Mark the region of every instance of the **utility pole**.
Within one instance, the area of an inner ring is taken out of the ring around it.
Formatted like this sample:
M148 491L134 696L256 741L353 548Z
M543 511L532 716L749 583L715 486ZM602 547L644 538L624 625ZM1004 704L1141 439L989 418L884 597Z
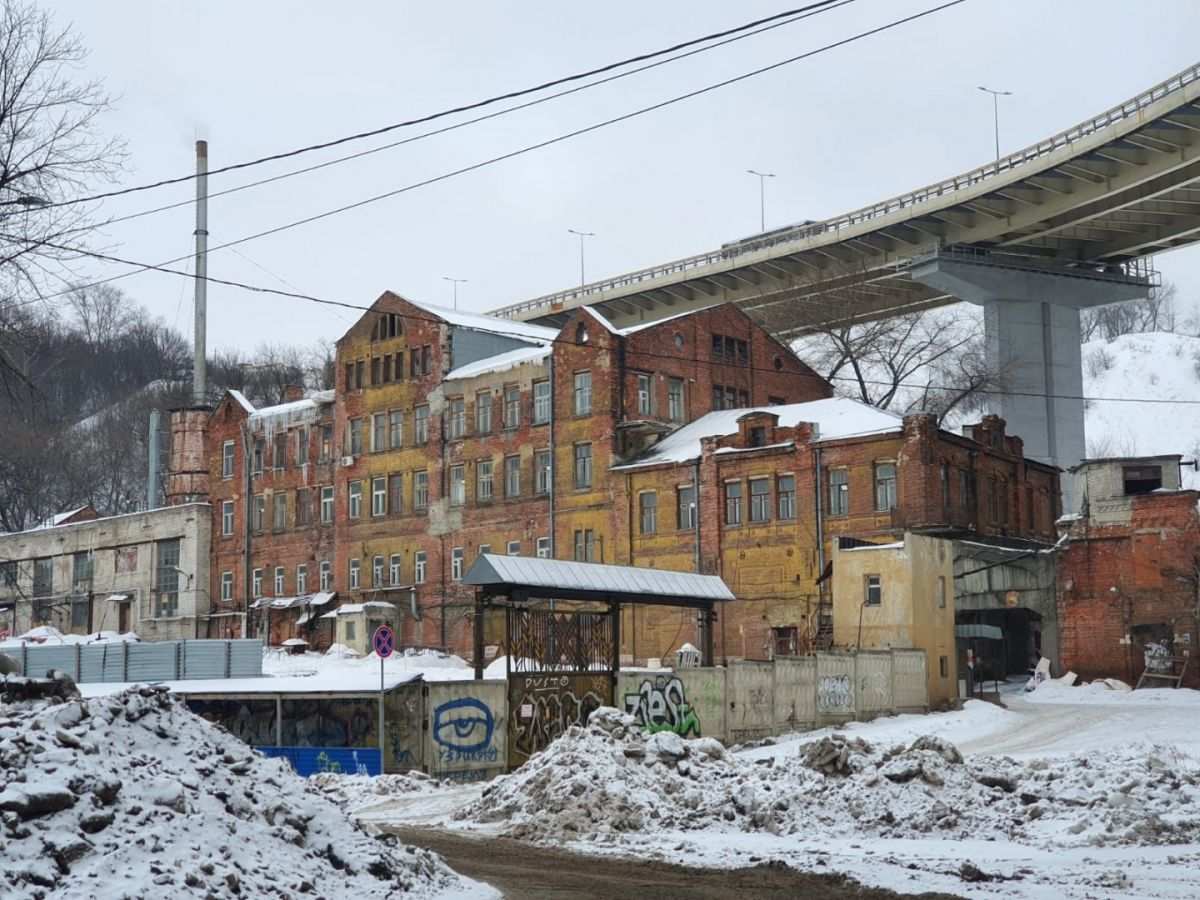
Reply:
M758 177L760 184L760 231L765 232L765 179L776 177L774 173L767 173L761 172L751 169L746 169L747 173Z
M197 140L196 145L196 207L194 287L194 355L193 378L193 403L197 406L205 405L207 397L206 349L206 298L207 276L207 172L208 168L207 145L206 140Z
M574 229L568 229L568 232L579 237L580 249L580 283L581 289L586 283L585 276L584 243L584 238L595 236L595 233L578 231Z
M1011 96L1013 92L1007 91L995 90L982 86L978 86L979 90L992 96L994 108L995 157L998 162L1000 158L1000 153L998 131L998 100L999 96Z
M446 276L442 276L442 280L444 280L452 283L453 287L453 309L457 311L457 296L458 284L463 283L467 283L467 279L454 278Z

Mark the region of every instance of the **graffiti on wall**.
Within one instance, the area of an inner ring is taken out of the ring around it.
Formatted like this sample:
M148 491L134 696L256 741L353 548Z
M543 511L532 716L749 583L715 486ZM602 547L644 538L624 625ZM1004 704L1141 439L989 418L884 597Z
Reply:
M653 681L648 678L643 680L637 692L624 694L625 711L634 717L637 722L649 732L670 731L685 737L697 737L701 735L701 725L695 709L688 701L683 683L677 676L658 675Z
M829 676L823 676L818 679L817 690L817 705L818 711L847 710L853 709L852 685L848 674Z
M543 749L573 725L584 725L593 711L612 702L608 677L553 675L514 677L510 682L510 745L515 753L510 755L510 765L514 765L513 756L517 754L527 757Z
M493 713L486 703L476 697L464 697L448 700L435 708L432 727L432 737L437 747L440 760L443 764L466 762L495 762L499 756L498 749L494 746L495 720Z

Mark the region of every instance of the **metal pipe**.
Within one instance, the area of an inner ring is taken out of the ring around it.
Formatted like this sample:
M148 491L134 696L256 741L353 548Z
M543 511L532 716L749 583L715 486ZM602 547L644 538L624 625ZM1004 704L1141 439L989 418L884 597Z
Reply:
M147 497L146 510L158 509L159 485L160 439L160 410L152 409L149 416Z
M193 402L198 406L206 404L207 395L206 346L206 298L207 276L207 173L208 165L207 142L199 139L196 143L196 223L195 232L194 323Z

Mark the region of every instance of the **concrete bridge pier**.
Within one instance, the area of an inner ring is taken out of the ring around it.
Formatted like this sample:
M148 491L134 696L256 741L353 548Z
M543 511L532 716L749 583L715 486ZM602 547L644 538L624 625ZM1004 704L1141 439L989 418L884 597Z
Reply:
M1067 469L1086 457L1080 328L1080 309L1146 297L1152 285L1150 278L1131 276L1121 271L1106 273L1039 264L1028 260L998 261L995 256L941 253L915 263L910 273L914 280L984 308L987 365L1001 376L1003 392L992 397L989 407L1006 420L1008 432L1023 438L1026 456ZM1062 479L1063 512L1077 512L1078 498L1071 478Z

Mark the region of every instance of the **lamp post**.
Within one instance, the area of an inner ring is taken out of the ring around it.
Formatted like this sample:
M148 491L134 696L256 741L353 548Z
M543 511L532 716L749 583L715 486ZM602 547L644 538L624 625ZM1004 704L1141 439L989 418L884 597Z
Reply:
M457 311L457 286L461 283L467 283L468 279L462 279L445 276L441 279L452 283L453 287L453 309Z
M760 231L765 231L765 179L777 177L774 173L767 173L761 172L751 169L747 169L746 172L759 178L760 186Z
M568 228L568 232L579 237L580 251L580 283L581 289L585 284L584 243L585 238L595 236L595 233L580 231Z
M990 89L984 86L978 86L979 90L992 96L994 109L995 154L997 162L1000 157L998 130L998 98L1001 96L1011 96L1013 92Z

